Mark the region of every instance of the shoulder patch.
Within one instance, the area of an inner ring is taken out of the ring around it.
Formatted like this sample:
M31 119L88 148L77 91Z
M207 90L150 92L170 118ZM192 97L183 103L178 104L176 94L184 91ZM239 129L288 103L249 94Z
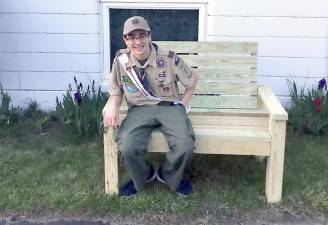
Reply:
M173 51L169 51L168 56L168 57L173 59L175 54Z
M166 64L166 60L163 58L158 58L157 61L157 67L160 68L165 68Z
M115 55L115 57L118 57L123 54L127 52L126 51L125 49L121 49L117 51Z

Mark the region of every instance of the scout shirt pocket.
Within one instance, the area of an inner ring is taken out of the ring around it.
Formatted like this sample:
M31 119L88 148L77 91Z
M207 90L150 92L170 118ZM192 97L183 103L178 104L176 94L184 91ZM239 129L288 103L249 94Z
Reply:
M140 96L141 94L141 93L138 88L137 88L129 77L128 75L123 75L122 78L122 84L124 92L127 98L135 98Z
M157 92L159 96L165 97L169 97L174 95L173 92L172 76L169 74L165 73L165 70L164 73L159 73L156 79L156 94Z

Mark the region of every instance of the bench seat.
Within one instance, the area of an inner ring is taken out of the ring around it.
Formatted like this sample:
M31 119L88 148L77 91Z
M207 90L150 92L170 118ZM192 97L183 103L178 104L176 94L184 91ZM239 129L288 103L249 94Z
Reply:
M268 156L270 152L270 144L271 138L268 130L269 116L268 112L261 110L239 110L239 112L233 111L227 109L223 110L208 111L207 109L192 109L189 113L189 117L193 125L196 137L196 146L195 153L212 154L252 155L263 156ZM161 131L157 128L152 134L148 147L148 152L167 152L169 148L166 140ZM127 109L121 109L120 120L122 121L125 117Z
M211 128L199 126L194 126L195 133L196 137L196 146L195 153L212 154L220 154L243 155L249 155L268 156L270 152L270 136L268 131L262 130L241 130L237 129L229 130L225 130L225 127L215 127ZM148 152L167 152L169 148L166 140L162 132L157 130L152 133L152 136L150 142L148 146Z

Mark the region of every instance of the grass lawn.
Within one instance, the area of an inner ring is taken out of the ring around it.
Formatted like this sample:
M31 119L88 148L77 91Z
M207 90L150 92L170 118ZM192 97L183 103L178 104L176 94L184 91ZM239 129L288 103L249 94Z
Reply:
M103 149L101 138L79 141L71 141L68 135L63 135L59 128L53 125L46 135L40 135L35 132L32 124L24 123L12 128L0 128L0 214L12 213L29 214L57 213L86 214L101 216L113 213L121 215L136 214L175 214L223 216L228 217L237 211L245 214L274 208L286 210L292 214L312 212L311 213L328 216L328 137L296 137L288 134L286 146L285 166L283 192L283 200L279 205L271 206L266 204L264 195L265 171L265 162L260 162L252 157L201 155L195 155L193 163L188 169L187 174L192 181L194 189L193 195L187 198L179 197L169 191L167 187L157 183L150 184L144 191L131 198L110 197L104 194ZM153 154L149 156L157 167L164 155Z

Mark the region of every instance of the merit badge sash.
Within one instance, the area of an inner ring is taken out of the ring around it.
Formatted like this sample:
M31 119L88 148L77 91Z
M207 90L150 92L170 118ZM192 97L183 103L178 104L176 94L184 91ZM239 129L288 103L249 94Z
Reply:
M141 83L137 74L133 67L129 66L128 65L128 58L127 54L121 54L121 55L117 57L124 70L127 74L133 83L137 88L144 96L150 100L159 101L163 100L162 99L156 96L150 94L144 87Z

